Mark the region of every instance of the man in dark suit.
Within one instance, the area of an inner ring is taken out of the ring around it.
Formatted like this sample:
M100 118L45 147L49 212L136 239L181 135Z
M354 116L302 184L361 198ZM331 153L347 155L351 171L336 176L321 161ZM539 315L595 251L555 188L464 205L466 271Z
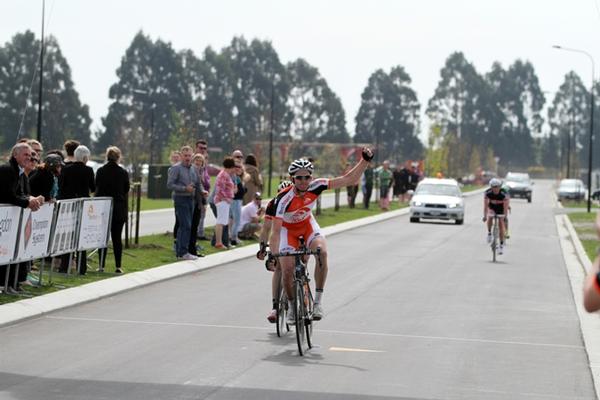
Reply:
M0 203L10 204L24 208L29 208L33 211L37 211L44 202L43 196L34 197L29 195L28 190L29 185L26 170L31 167L32 149L27 143L18 143L13 147L10 158L8 163L0 166L0 197ZM17 290L14 284L14 276L16 272L17 264L11 266L9 273L8 286L7 290ZM4 286L6 279L7 265L0 267L0 285Z

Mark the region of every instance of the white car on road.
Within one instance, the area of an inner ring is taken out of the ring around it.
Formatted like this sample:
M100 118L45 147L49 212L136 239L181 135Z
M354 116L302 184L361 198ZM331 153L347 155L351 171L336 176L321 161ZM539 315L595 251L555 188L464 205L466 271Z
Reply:
M463 224L465 207L462 193L457 181L453 179L425 178L419 183L411 200L410 205L410 222L418 222L423 219L446 220L454 220L457 225Z

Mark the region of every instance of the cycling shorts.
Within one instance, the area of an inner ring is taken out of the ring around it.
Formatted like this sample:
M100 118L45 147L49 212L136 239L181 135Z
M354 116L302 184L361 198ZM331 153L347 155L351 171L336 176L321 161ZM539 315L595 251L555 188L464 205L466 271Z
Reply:
M280 236L280 244L279 251L284 252L298 250L300 246L299 238L304 237L306 247L310 247L313 240L318 237L324 237L315 218L312 217L301 223L295 224L291 224L281 227Z
M501 214L496 212L496 211L492 209L488 209L487 217L489 218L493 218L494 216L498 216L499 218L506 217L504 213Z

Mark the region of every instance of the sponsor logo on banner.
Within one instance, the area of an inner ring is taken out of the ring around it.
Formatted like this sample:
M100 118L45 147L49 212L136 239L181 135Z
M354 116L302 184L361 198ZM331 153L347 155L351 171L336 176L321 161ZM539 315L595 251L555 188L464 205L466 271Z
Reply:
M0 220L0 237L1 237L9 232L10 232L12 225L13 219L9 216L9 212L7 211L6 211Z

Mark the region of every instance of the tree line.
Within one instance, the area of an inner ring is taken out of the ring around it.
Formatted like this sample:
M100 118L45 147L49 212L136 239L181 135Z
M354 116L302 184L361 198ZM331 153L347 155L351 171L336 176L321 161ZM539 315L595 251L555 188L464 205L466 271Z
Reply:
M141 31L135 35L116 70L117 79L108 91L111 103L100 129L92 133L88 105L82 104L71 76L71 70L54 36L46 38L43 101L43 138L46 148L59 148L66 138L73 138L100 151L112 144L122 147L132 162L166 162L169 149L201 137L227 152L236 147L250 148L267 141L271 132L275 142L296 143L367 143L378 146L380 158L398 162L426 157L430 172L440 170L451 176L459 176L480 167L494 169L497 162L506 168L542 167L563 169L569 159L573 169L586 164L590 109L589 92L577 74L569 72L553 98L546 115L542 116L547 94L541 90L533 64L519 59L505 68L496 61L489 72L481 75L461 51L450 54L441 70L438 86L424 109L430 123L425 145L419 139L422 108L408 72L400 64L388 70L378 69L371 74L361 96L361 105L355 117L355 133L348 132L345 112L340 100L316 67L301 58L283 65L270 41L234 37L229 45L218 51L208 46L199 57L190 50L178 50L161 39L153 40ZM38 65L40 42L31 31L16 35L0 49L0 150L5 151L20 137L36 137L38 93L35 78ZM545 116L549 129L542 133ZM595 165L600 166L600 157L596 157Z

